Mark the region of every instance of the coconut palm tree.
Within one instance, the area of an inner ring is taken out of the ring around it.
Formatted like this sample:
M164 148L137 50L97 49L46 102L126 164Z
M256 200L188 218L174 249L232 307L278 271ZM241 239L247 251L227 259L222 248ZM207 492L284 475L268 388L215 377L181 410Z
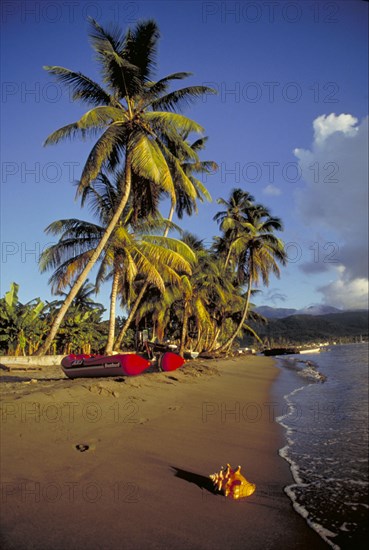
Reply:
M211 331L212 325L212 321L210 311L214 301L222 301L225 295L224 290L222 274L219 270L216 260L204 246L203 242L194 235L186 231L182 238L184 242L190 246L195 252L197 256L197 263L190 276L183 276L181 288L183 293L181 299L177 304L177 315L181 320L181 324L180 347L179 352L182 356L186 346L189 326L191 326L196 340L196 347L199 348L201 339L207 330Z
M195 191L195 196L188 192L188 187L182 185L183 177L177 177L177 173L174 168L172 175L175 186L175 194L171 199L171 205L168 217L168 222L164 232L165 238L168 234L175 211L179 219L183 219L183 214L191 215L197 211L197 200L203 201L207 200L211 201L211 197L206 188L196 176L198 174L210 173L215 170L217 166L214 161L201 161L193 157L188 151L178 148L177 143L166 139L168 148L175 158L179 160L183 172L192 184ZM119 349L124 337L134 318L140 305L141 301L149 289L149 281L142 285L126 321L122 327L115 344L115 350ZM197 140L188 146L193 153L203 150L208 138L204 137ZM188 136L188 131L182 135L184 141Z
M177 240L141 233L147 224L139 230L136 226L135 233L129 226L129 219L133 209L127 208L127 212L115 229L103 253L99 270L97 276L97 287L110 276L112 280L112 287L110 303L109 330L105 353L111 353L114 340L116 300L119 292L127 296L123 290L124 286L130 288L138 273L145 277L148 282L156 286L163 292L164 286L163 276L171 281L179 281L178 269L181 273L191 273L191 265L196 259L189 247ZM54 293L58 293L77 276L89 259L106 227L81 220L70 219L60 220L49 225L45 232L60 236L59 242L44 251L40 259L40 268L42 272L51 269L55 270L49 281ZM111 212L117 196L109 186L109 199L104 203L100 199L101 207L100 214L106 214L107 207ZM106 215L101 215L103 222Z
M230 337L217 350L223 351L229 348L242 329L248 315L251 293L253 284L258 284L261 278L263 284L268 285L271 272L279 278L280 273L278 262L285 266L287 258L282 241L274 235L274 231L280 231L283 227L280 219L271 216L267 208L258 204L250 204L250 206L244 209L235 227L231 226L229 230L233 232L230 239L230 252L236 259L236 272L238 283L242 285L247 284L247 289L240 321Z
M82 116L80 120L57 130L48 137L45 144L50 145L70 137L100 134L89 155L83 170L77 192L78 196L95 179L104 166L114 170L124 158L124 176L121 181L121 198L118 206L88 262L80 273L54 322L49 334L38 353L46 353L70 304L102 252L120 218L130 196L134 174L151 182L175 200L175 186L172 174L174 173L190 196L196 198L196 191L181 167L180 162L166 146L166 141L176 143L177 151L182 151L197 161L197 155L182 138L183 133L202 133L203 129L199 124L180 114L173 112L184 103L188 103L206 93L214 92L205 86L193 86L167 93L171 81L185 78L189 73L175 73L154 82L153 77L159 32L155 21L139 22L133 30L129 29L124 36L118 29L106 30L92 19L90 36L103 77L105 88L80 73L59 66L45 67L60 82L70 87L73 99L86 102L93 107Z
M218 253L225 257L225 268L227 268L231 258L232 248L232 243L243 231L242 224L245 220L245 217L249 208L254 204L255 199L251 194L239 188L234 188L231 192L228 200L221 198L217 199L217 203L227 208L217 213L213 218L218 224L224 236L218 239Z

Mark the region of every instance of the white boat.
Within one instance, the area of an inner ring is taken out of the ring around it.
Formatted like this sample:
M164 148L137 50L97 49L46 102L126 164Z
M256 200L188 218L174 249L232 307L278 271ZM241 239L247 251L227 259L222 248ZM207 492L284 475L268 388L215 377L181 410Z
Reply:
M303 349L299 350L299 354L306 354L319 353L321 351L319 346L318 348Z

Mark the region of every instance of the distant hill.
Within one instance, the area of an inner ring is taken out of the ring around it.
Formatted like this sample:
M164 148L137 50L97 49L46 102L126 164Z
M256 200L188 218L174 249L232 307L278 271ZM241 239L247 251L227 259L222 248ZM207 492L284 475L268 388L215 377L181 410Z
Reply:
M293 315L322 315L334 313L338 313L342 312L342 311L332 306L326 305L312 305L305 308L300 309L282 308L274 308L267 306L260 306L255 308L255 311L259 313L265 317L269 319L279 319L287 317Z
M294 314L298 311L296 309L280 308L274 308L267 306L261 306L254 308L254 310L261 315L269 319L277 319L286 317Z
M252 326L261 338L284 344L293 344L314 342L317 343L325 341L339 340L343 342L348 342L357 340L361 338L368 340L368 311L364 310L358 311L346 311L338 313L330 313L323 315L292 315L281 318L269 318L267 325L264 325L252 323Z
M312 305L305 308L301 309L299 309L296 313L296 314L301 315L309 315L320 316L330 314L338 313L342 313L342 310L339 309L328 305Z

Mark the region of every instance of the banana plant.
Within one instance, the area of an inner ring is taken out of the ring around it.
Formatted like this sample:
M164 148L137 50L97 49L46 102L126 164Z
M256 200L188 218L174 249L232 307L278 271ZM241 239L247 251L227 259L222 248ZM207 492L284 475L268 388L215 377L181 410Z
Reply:
M20 303L18 297L19 285L14 282L10 285L10 289L0 301L0 342L4 342L7 355L26 355L28 345L28 353L31 355L40 343L43 335L46 332L47 328L40 317L45 306L39 297L25 304Z

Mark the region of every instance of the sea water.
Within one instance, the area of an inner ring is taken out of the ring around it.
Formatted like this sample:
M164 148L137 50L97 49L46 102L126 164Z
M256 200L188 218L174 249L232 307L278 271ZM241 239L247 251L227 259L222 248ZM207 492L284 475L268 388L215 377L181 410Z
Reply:
M281 372L275 391L285 390L285 413L276 420L285 427L286 445L280 451L280 455L289 462L294 483L284 489L291 500L295 510L305 518L310 527L317 531L327 544L336 549L354 549L367 548L368 540L368 344L334 345L321 354L301 355L278 359Z

